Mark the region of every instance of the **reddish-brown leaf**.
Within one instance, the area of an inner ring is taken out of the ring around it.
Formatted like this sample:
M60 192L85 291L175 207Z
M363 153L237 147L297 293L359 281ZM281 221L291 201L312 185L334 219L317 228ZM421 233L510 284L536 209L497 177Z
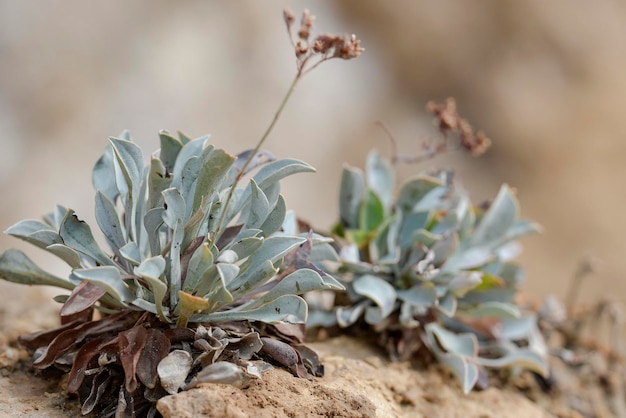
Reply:
M19 341L23 346L32 351L49 344L60 334L63 332L73 328L74 328L85 321L77 320L53 329L22 335L19 337Z
M97 363L97 358L101 353L112 354L116 353L118 349L118 336L111 338L97 338L86 343L79 349L69 374L67 386L67 391L71 393L77 393L84 380L86 370L91 367L95 367Z
M193 341L195 338L195 331L191 329L187 328L173 328L165 330L165 336L169 339L172 344L183 341Z
M226 228L216 243L217 248L221 250L224 246L232 241L239 233L243 226L243 224L239 224L241 225L236 225Z
M125 387L127 392L132 394L136 389L138 385L136 374L137 365L143 349L146 343L147 335L147 331L143 326L139 325L120 333L118 342L119 346L120 358L125 375Z
M267 337L261 337L263 345L261 352L270 357L282 365L286 367L296 376L302 378L307 378L307 372L299 352L289 345L283 342Z
M105 290L85 280L84 280L73 289L69 297L63 305L60 312L61 317L68 317L84 311L88 309L103 296L106 294Z
M92 321L80 324L72 329L68 329L57 335L43 351L41 355L33 362L33 366L37 368L44 369L53 364L56 359L80 343L88 336L103 334L111 331L124 329L132 322L134 318L126 312L122 312L104 318L98 321Z
M155 388L158 375L157 371L157 367L160 361L167 356L171 347L170 341L160 329L148 329L145 346L139 358L136 372L139 379L145 386L151 389Z

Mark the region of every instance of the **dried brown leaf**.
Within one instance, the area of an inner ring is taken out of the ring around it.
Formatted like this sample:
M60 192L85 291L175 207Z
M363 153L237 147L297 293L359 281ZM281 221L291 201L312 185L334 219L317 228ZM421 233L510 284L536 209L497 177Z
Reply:
M143 351L141 353L137 367L137 376L142 383L148 388L152 389L156 386L157 376L157 367L160 361L167 356L171 347L170 341L161 330L155 329L148 329L146 341Z
M137 388L138 384L136 374L138 362L146 342L148 333L146 329L141 325L137 325L130 329L120 333L118 342L120 355L120 359L125 375L125 387L128 392L132 394Z
M84 280L74 288L68 298L63 305L60 311L61 318L69 317L82 312L92 307L101 297L105 295L105 290L85 280Z

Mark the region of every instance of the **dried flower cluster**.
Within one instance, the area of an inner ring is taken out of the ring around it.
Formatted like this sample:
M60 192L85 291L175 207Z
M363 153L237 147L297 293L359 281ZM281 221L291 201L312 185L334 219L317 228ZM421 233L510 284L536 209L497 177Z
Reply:
M284 18L297 59L298 74L303 74L313 69L323 62L333 58L338 58L346 60L352 59L358 57L364 50L360 45L360 40L356 39L355 35L345 35L321 34L311 40L311 33L315 18L309 11L305 9L302 14L299 30L297 32L297 41L294 38L292 29L296 19L292 12L284 10ZM319 59L311 64L311 61L315 56Z
M459 135L460 141L460 145L474 156L479 156L485 153L491 144L490 140L481 130L475 133L473 128L469 122L458 114L454 98L448 98L442 105L431 101L427 105L427 110L433 114L437 119L439 129L442 135L442 139L437 146L445 148L447 141L448 133L455 133Z

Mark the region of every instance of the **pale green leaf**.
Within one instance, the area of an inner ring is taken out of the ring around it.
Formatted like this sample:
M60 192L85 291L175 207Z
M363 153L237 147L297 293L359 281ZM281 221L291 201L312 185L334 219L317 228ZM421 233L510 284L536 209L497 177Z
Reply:
M41 269L22 252L14 249L9 249L0 255L0 278L14 283L30 285L42 285L53 286L71 290L74 288L74 284L66 280L51 274Z

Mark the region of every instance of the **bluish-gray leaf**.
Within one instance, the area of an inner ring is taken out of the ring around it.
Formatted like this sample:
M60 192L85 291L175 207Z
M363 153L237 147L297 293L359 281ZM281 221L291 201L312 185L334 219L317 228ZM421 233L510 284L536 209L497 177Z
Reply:
M0 255L0 278L14 283L30 285L45 285L58 287L70 290L74 289L74 284L68 281L53 275L41 269L21 251L13 249L9 249Z
M148 284L154 296L156 314L157 313L163 322L169 322L163 306L163 301L167 291L167 287L164 281L161 277L165 271L166 261L161 255L143 260L141 264L134 268L134 273L138 276L143 278Z
M249 237L240 240L230 247L237 255L240 260L244 259L250 255L260 247L263 243L263 239L258 237Z
M246 219L245 228L252 229L260 228L263 223L269 214L270 209L268 200L263 191L259 188L254 180L250 180L251 194L248 218Z
M374 275L363 275L354 280L352 287L355 292L372 300L380 308L381 317L385 318L390 315L394 308L396 299L396 293L394 287L386 281Z
M395 175L393 167L391 165L386 159L382 158L378 152L373 151L368 154L366 165L367 185L378 195L387 211L391 208L394 193Z
M478 354L478 341L476 335L472 333L466 333L456 334L447 330L440 325L434 322L426 325L425 328L427 332L435 336L439 344L446 352L450 352L462 356L470 358L475 358Z
M80 254L73 249L63 244L52 244L45 249L58 257L67 263L70 267L75 268L82 268Z
M77 269L73 270L72 275L79 280L86 280L103 289L118 301L130 303L136 298L133 295L127 287L122 279L120 272L117 268L110 266L104 266L85 269Z
M96 193L95 214L97 223L114 252L118 252L126 243L126 239L123 226L121 220L118 215L114 204L103 192L98 190Z
M184 238L184 229L182 220L178 219L175 225L171 241L170 254L170 263L169 286L171 306L176 306L178 302L178 293L181 289L181 272L182 274L180 257L182 242Z
M23 220L8 228L5 233L23 240L44 249L50 245L61 243L61 239L56 231L52 229L50 225L37 220Z
M509 229L515 224L518 214L518 204L515 197L507 185L503 185L498 194L476 228L468 243L472 246L486 245L492 242L501 240Z
M135 266L139 265L141 263L142 259L140 251L137 245L133 240L121 248L119 250L120 255L127 261L131 264Z
M107 265L116 266L115 262L111 260L107 254L100 249L94 238L90 228L85 222L78 219L73 210L69 209L64 218L60 227L59 234L63 240L64 244L89 257L101 265Z
M314 270L304 268L297 270L283 278L280 282L269 291L248 305L250 307L257 307L267 303L283 295L290 294L300 295L311 291L320 290L341 290L345 288L333 278L329 276L322 276Z
M424 283L426 284L414 286L406 290L397 290L396 293L398 298L412 305L420 307L431 307L437 305L437 293L435 288L436 287L429 283Z
M496 368L513 367L519 367L536 372L541 375L546 376L549 374L547 361L537 353L525 348L517 348L516 350L508 352L500 357L496 358L488 358L478 357L475 362L483 366Z
M166 208L162 215L163 216L163 220L170 229L174 229L178 220L183 220L186 212L186 203L178 190L174 188L170 188L163 191L162 193Z
M307 306L305 301L301 297L293 295L285 295L267 304L255 309L247 310L231 310L203 315L193 315L190 319L191 322L210 322L233 321L259 321L267 323L278 323L282 322L293 323L305 323L307 316Z
M105 152L96 163L93 170L92 178L92 182L95 189L100 191L112 201L114 202L119 193L115 179L114 158L112 146L107 145Z
M358 227L359 213L360 204L365 194L365 181L363 172L355 167L344 166L342 173L340 186L339 205L340 217L345 226L350 229L354 229Z
M162 129L159 133L160 141L160 152L159 156L161 160L169 172L172 172L177 158L183 146L183 144L180 139L173 136L166 131Z
M263 223L259 228L263 231L263 236L268 237L274 233L279 230L284 221L287 210L285 201L282 195L279 195L276 204Z
M265 260L254 264L254 267L246 269L247 270L241 272L239 276L228 285L227 289L232 293L234 297L238 297L261 285L273 277L278 271L271 260Z
M296 247L306 241L306 238L296 237L288 237L275 236L266 238L258 250L248 258L242 267L242 271L250 268L254 268L265 261L268 260L274 263Z
M236 158L232 155L221 149L214 149L203 160L198 176L193 203L193 209L194 213L202 204L204 212L208 212L208 206L212 201L214 195L222 185L223 181Z
M502 319L505 318L513 319L522 317L520 309L517 305L510 303L506 303L491 301L480 304L473 308L464 311L464 313L470 316L478 318L498 318Z
M432 190L443 185L440 181L434 178L421 176L410 180L403 184L398 195L396 203L397 208L404 212L411 212L423 198Z

